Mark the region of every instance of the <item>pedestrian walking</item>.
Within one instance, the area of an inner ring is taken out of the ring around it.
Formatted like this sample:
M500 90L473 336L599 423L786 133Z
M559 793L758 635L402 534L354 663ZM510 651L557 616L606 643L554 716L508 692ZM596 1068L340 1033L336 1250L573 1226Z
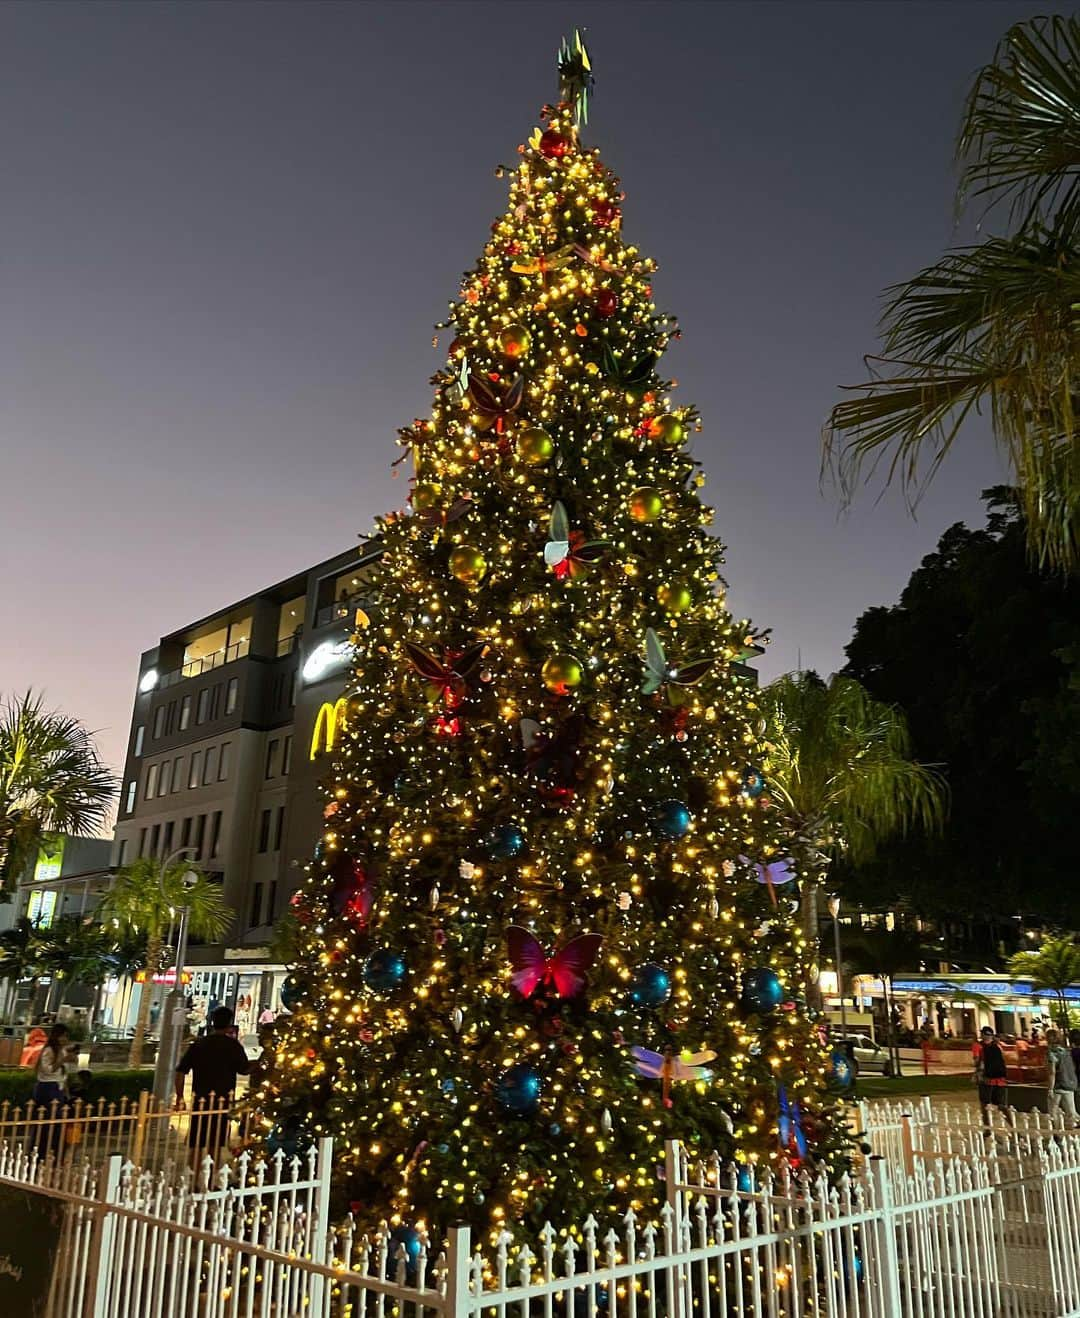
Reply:
M1007 1070L1004 1055L994 1029L985 1025L972 1049L975 1074L984 1124L989 1125L989 1108L996 1107L1007 1113L1008 1109Z
M1077 1073L1070 1049L1064 1046L1062 1036L1057 1029L1049 1029L1046 1033L1048 1067L1049 1071L1048 1112L1051 1117L1060 1112L1064 1120L1074 1127L1077 1123L1076 1093L1078 1084Z
M39 1120L45 1115L44 1108L51 1119L41 1126L37 1143L37 1153L43 1158L50 1153L57 1155L59 1148L62 1128L59 1121L67 1104L67 1069L69 1061L69 1032L66 1026L58 1023L51 1027L37 1060L35 1071L35 1084L32 1096Z
M210 1033L192 1042L177 1067L175 1078L176 1107L183 1108L186 1076L192 1074L193 1107L189 1135L192 1165L197 1168L202 1158L209 1156L216 1159L229 1134L230 1108L238 1076L248 1074L252 1067L246 1052L233 1034L233 1013L228 1007L218 1007L210 1017Z

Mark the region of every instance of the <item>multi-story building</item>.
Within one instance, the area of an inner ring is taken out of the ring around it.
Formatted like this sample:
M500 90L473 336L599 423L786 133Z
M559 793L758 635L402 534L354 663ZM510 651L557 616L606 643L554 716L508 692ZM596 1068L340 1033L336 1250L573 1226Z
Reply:
M252 1020L265 1005L276 1009L284 966L271 955L271 931L300 882L320 830L321 808L317 785L326 768L322 756L335 735L346 674L345 642L350 632L367 621L366 574L380 549L370 541L163 637L140 661L112 860L114 868L141 856L168 857L180 850L221 881L227 902L236 917L225 943L190 947L195 999L226 1004Z

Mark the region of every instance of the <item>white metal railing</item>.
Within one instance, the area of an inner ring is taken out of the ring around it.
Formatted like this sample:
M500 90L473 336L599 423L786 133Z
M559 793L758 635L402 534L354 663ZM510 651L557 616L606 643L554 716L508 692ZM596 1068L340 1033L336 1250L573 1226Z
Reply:
M444 1241L421 1238L414 1258L387 1227L364 1235L349 1220L333 1229L328 1218L332 1147L327 1138L303 1158L241 1156L209 1177L142 1171L114 1155L100 1171L75 1160L42 1162L22 1147L0 1144L0 1179L63 1205L62 1261L54 1268L48 1318L451 1318L912 1318L1031 1318L1080 1313L1080 1141L1053 1139L1036 1147L1022 1177L1007 1181L988 1156L917 1155L911 1173L875 1157L862 1172L833 1185L804 1171L754 1175L711 1158L694 1161L674 1142L666 1149L666 1200L655 1223L628 1212L619 1221L548 1224L531 1239L505 1232L488 1252L475 1245L468 1227L452 1228Z

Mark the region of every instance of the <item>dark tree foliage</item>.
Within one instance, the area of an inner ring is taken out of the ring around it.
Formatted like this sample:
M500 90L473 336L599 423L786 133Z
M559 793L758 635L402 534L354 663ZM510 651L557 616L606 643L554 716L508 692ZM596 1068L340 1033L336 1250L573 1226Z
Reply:
M1006 487L986 491L987 527L973 531L960 522L949 528L912 576L897 606L871 608L858 619L844 672L861 682L875 698L899 705L907 713L915 757L941 766L951 789L950 816L940 837L914 835L885 847L876 861L839 876L849 897L865 906L908 901L921 914L942 919L972 916L992 924L1018 915L1076 926L1080 919L1080 885L1075 881L1077 844L1080 839L1080 580L1043 573L1032 566L1016 495Z

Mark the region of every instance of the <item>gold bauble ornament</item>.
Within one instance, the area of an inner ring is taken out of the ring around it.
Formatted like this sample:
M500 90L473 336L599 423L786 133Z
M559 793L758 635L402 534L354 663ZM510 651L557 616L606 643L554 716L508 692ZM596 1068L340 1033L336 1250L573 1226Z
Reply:
M441 488L436 482L418 482L413 489L411 497L413 509L418 512L427 511L435 507L441 495Z
M531 342L531 337L527 328L519 324L512 324L501 330L499 334L499 344L502 352L507 358L516 359L522 357L527 353Z
M691 607L693 601L689 587L682 581L676 580L663 583L657 588L656 597L660 605L668 612L674 614L681 614Z
M685 433L683 424L679 417L669 412L656 417L651 424L650 433L653 438L668 446L675 447L681 443Z
M517 437L517 451L523 461L529 466L540 466L546 464L554 454L554 444L550 435L540 427L528 427Z
M556 694L566 694L567 691L580 685L583 677L583 670L577 660L570 656L558 655L549 657L542 666L541 677L546 688Z
M449 570L458 581L469 586L475 586L481 581L486 571L486 561L482 552L475 547L466 545L455 548L449 556Z
M663 504L659 491L651 487L641 487L633 491L629 496L628 505L630 516L635 520L642 523L651 523L661 516Z

